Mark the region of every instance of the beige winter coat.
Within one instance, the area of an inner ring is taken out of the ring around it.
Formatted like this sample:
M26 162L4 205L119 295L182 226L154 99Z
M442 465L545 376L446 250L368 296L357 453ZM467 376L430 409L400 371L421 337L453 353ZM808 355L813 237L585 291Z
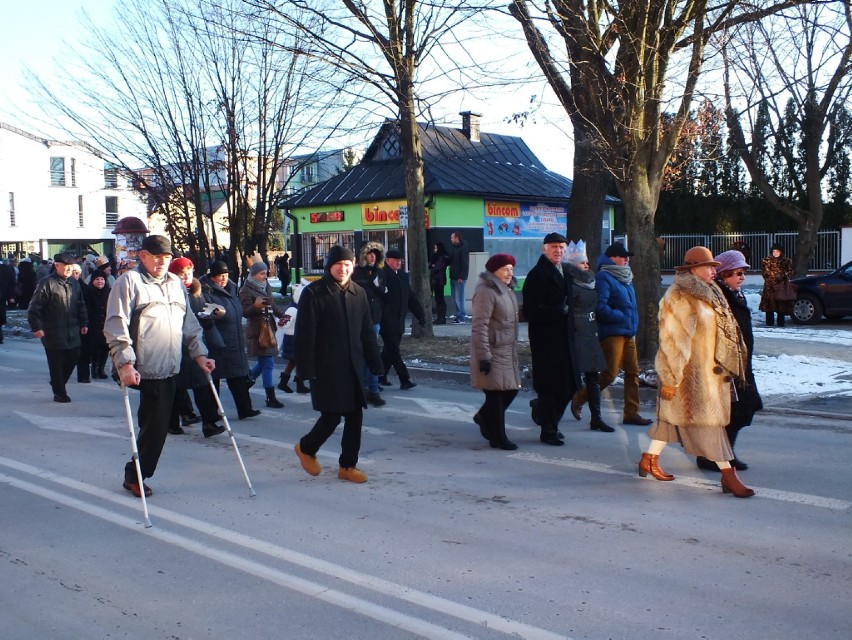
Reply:
M678 388L675 397L669 401L659 399L659 420L682 427L724 427L730 420L732 376L737 374L737 358L746 351L736 322L726 301L715 283L707 284L689 272L677 275L660 303L659 318L659 348L655 364L661 385ZM720 364L718 342L732 346L733 358Z
M518 390L521 385L517 345L518 341L518 305L515 293L490 272L480 274L473 298L473 318L471 330L471 383L474 388L485 390ZM486 375L478 368L483 360L490 361L492 366L490 373Z

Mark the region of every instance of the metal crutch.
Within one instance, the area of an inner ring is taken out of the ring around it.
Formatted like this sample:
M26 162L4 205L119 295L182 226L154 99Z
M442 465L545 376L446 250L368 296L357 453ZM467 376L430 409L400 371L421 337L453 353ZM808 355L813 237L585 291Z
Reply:
M207 379L217 404L217 411L219 416L222 420L230 438L232 444L238 461L248 486L250 498L257 494L253 488L241 455L234 435L220 400L219 395L210 373L206 372Z
M121 386L123 392L126 415L131 441L132 456L135 466L142 504L143 509L144 525L147 528L153 527L149 518L146 498L137 445L136 441L136 437L131 408L128 390L127 386L123 384Z

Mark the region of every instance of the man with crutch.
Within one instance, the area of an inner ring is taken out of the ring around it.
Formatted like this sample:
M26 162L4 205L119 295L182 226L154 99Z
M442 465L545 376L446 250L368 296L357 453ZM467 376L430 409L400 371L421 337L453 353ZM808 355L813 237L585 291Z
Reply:
M133 459L125 466L123 487L137 497L150 496L154 492L142 481L154 475L166 438L175 391L175 377L180 369L182 345L186 345L190 356L207 374L215 369L214 361L207 357L207 349L202 340L202 328L189 307L184 284L168 268L172 257L170 241L165 236L151 235L143 240L139 254L139 266L118 277L108 299L104 332L121 385L137 387L141 393L138 412L139 432L136 444L140 473Z

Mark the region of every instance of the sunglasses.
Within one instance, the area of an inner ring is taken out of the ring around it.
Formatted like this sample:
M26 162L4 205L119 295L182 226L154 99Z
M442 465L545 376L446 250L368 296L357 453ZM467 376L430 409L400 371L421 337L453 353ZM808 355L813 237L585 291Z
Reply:
M744 277L747 275L747 272L742 270L736 270L738 271L734 271L728 272L728 274L724 277L729 277L733 276Z

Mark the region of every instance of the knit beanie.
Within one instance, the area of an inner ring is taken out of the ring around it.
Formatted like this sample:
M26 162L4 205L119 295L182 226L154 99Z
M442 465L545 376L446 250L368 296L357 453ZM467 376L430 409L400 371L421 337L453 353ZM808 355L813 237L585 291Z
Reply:
M254 276L264 271L268 271L268 267L265 263L261 262L256 262L251 265L249 271L251 276Z
M355 256L352 250L340 245L334 245L329 250L325 257L325 270L329 271L332 265L344 260L355 261Z

